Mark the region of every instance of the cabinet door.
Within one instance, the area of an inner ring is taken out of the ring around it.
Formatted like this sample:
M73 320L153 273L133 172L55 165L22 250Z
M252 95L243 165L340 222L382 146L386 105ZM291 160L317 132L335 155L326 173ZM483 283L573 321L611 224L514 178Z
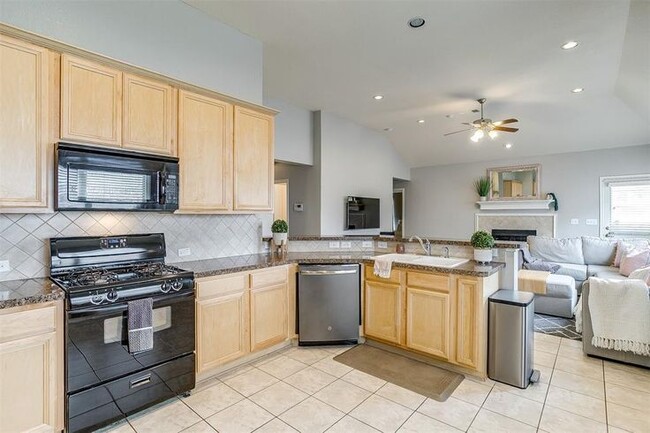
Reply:
M235 107L234 122L234 210L272 210L274 175L273 169L274 155L273 151L274 129L274 120L273 116L268 115L240 107Z
M197 344L196 348L197 356L197 373L200 373L243 356L249 352L248 331L248 290L243 291L206 300L197 300Z
M0 431L4 433L28 431L32 430L45 431L57 431L57 364L56 332L46 333L0 344Z
M232 131L232 105L215 99L188 92L179 91L179 131L180 197L180 211L195 212L224 211L231 208L232 187L231 180Z
M457 291L456 304L456 363L473 368L478 368L479 346L479 304L480 300L479 285L477 279L463 278L458 278L456 286Z
M364 332L366 336L375 337L380 339L398 344L402 342L401 327L401 313L402 307L400 291L400 286L395 284L388 284L367 280L365 283L365 313Z
M288 334L287 327L287 283L266 287L251 289L250 309L251 315L251 351L259 350L282 342L286 340Z
M46 49L0 35L0 156L0 209L15 207L45 208L48 204L47 195L48 152L49 147L48 138L48 77L49 53Z
M123 147L140 151L156 153L166 155L176 155L175 136L175 125L176 107L174 103L175 97L175 90L170 85L125 73L124 78L123 103Z
M406 292L407 299L406 328L406 345L410 348L446 359L449 357L449 315L450 303L449 294L423 289L407 287Z
M121 146L122 88L122 73L117 70L67 55L62 55L61 122L61 138L114 146Z

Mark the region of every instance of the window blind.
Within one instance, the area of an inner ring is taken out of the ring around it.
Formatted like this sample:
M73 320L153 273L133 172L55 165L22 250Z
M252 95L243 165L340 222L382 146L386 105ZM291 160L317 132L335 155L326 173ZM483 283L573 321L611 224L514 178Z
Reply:
M610 219L607 230L615 235L623 234L634 235L650 235L650 176L646 178L616 182L612 181L608 183L609 191L609 203Z

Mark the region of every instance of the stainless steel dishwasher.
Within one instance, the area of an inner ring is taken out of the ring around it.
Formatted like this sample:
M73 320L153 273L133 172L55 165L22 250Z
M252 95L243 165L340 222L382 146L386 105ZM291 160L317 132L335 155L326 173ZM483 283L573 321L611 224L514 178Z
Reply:
M357 343L359 337L360 315L360 268L358 264L339 264L333 265L317 264L300 265L298 280L298 323L299 345L306 345Z

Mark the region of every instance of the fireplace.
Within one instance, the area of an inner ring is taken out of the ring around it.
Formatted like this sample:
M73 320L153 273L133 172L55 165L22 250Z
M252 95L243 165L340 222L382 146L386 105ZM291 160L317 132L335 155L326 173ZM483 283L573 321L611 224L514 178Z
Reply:
M500 241L509 241L526 242L528 236L533 236L537 234L537 230L510 229L492 229L491 233L495 240Z

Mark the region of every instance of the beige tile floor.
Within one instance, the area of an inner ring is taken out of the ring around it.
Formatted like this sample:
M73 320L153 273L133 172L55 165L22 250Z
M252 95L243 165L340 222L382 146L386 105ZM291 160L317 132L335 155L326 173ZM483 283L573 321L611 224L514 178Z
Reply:
M201 384L188 398L172 399L103 430L112 433L197 433L208 432L233 433L262 432L276 433L289 432L428 432L590 432L650 432L650 370L586 357L582 354L581 342L535 333L535 352L536 368L542 372L541 381L524 390L491 381L465 380L445 403L440 403L333 361L334 356L348 348L287 348Z

